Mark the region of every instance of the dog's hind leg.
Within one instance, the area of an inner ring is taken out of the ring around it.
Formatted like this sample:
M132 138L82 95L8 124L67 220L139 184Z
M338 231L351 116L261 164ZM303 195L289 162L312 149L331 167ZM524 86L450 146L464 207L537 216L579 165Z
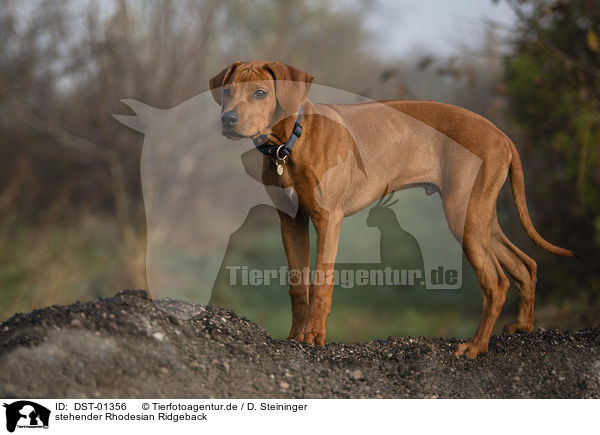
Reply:
M457 356L465 355L468 359L473 359L479 354L487 351L490 337L497 319L504 304L509 285L509 281L502 269L498 260L494 254L489 235L485 240L483 234L471 233L465 233L464 249L465 253L476 273L482 290L483 300L482 316L478 327L474 334L467 342L459 344L455 352Z
M484 162L480 169L469 197L467 210L462 233L462 239L463 249L477 276L482 290L483 300L482 316L478 328L470 339L466 342L458 345L455 352L458 357L464 355L470 359L474 359L479 354L487 351L490 337L497 319L504 304L509 285L509 281L503 271L494 251L491 228L496 215L496 203L497 197L506 175L497 165ZM451 192L447 192L447 197L443 197L444 207L450 228L456 236L461 234L460 228L457 224L458 220L454 217L457 213L452 211L460 209L460 201L456 201Z
M496 217L492 226L492 236L494 247L494 251L501 265L512 278L519 292L518 313L516 321L505 325L504 330L504 334L511 334L517 332L531 332L533 328L534 302L537 268L536 262L515 246L506 236L503 232Z

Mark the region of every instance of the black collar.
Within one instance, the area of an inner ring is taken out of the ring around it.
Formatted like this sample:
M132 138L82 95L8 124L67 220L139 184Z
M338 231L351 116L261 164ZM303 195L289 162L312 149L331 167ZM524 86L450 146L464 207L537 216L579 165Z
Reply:
M284 160L291 152L293 147L298 139L302 135L301 119L302 107L300 107L298 113L291 135L285 143L279 145L266 142L256 142L261 138L253 139L254 144L258 151L268 156L274 157L278 160Z

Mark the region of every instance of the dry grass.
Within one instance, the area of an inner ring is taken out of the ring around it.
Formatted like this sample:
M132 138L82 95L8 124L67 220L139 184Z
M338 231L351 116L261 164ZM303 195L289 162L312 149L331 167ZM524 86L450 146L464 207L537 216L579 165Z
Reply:
M17 312L24 312L54 304L67 304L79 300L87 300L102 296L112 295L121 288L135 287L135 274L131 270L132 261L127 259L131 249L124 248L116 222L112 219L93 216L88 216L73 224L47 224L41 227L31 227L22 224L16 216L10 215L3 218L0 227L0 280L2 287L0 294L0 318L4 319Z

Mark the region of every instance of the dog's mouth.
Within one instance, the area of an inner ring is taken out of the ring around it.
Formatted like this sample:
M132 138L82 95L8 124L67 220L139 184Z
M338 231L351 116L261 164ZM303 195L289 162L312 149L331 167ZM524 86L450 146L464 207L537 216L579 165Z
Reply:
M238 140L247 138L251 139L255 139L259 137L261 133L251 134L242 134L232 129L227 129L223 128L222 131L222 135L231 140Z
M222 135L231 140L238 140L248 137L231 130L222 130Z

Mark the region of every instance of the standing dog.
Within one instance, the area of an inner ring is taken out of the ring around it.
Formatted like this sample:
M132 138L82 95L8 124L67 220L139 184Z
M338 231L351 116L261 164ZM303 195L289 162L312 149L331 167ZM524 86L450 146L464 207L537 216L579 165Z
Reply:
M313 77L293 67L276 62L254 61L233 63L210 80L211 94L221 107L222 134L231 139L251 138L264 154L262 176L263 184L283 187L297 195L299 209L295 218L279 211L282 237L290 270L303 270L309 266L309 218L313 222L317 235L317 254L315 269L327 278L325 282L313 283L301 282L290 285L293 320L289 338L311 343L325 344L326 321L331 309L333 285L332 277L342 219L366 207L386 192L414 186L424 186L427 193L439 191L450 230L459 242L476 273L483 293L483 312L478 328L468 341L457 346L455 353L471 359L486 351L493 328L504 303L509 284L503 269L513 278L519 293L518 315L516 321L505 326L504 333L529 332L533 329L533 310L537 264L509 241L499 226L496 213L496 204L499 192L509 173L519 218L529 237L543 249L558 255L573 256L571 251L552 245L541 237L534 228L527 210L521 161L511 140L488 120L470 111L452 105L423 101L388 101L341 105L314 104L307 99ZM357 146L364 143L361 154L357 152Z

